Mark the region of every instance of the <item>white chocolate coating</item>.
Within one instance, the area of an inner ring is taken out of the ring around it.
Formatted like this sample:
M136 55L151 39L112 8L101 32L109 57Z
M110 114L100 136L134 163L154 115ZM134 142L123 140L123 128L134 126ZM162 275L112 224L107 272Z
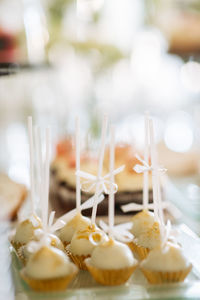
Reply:
M159 223L155 222L154 223L152 227L150 227L150 229L139 235L140 236L136 238L135 237L134 242L140 246L147 248L152 249L160 245L162 240L160 231L159 227Z
M137 237L141 234L144 233L150 229L153 225L154 221L155 223L154 215L153 213L146 210L143 210L135 215L132 219L133 225L132 223L131 233L135 236L133 237Z
M52 234L48 234L49 238L50 236L51 242L51 246L52 246L61 250L64 251L64 247L61 241L56 235Z
M163 247L158 247L152 250L144 261L142 261L141 266L145 268L146 269L157 271L177 271L182 270L188 267L190 264L187 260L183 253L183 251L181 247L175 244L169 242L162 248Z
M91 222L89 218L83 216L79 213L71 220L60 230L59 234L58 234L60 239L64 242L71 242L72 236L74 235L75 231L84 229L85 228L90 225Z
M96 247L92 253L91 258L91 264L100 269L121 269L133 266L137 261L134 257L131 250L130 249L127 245L117 241L111 240L108 241L103 243L97 246Z
M31 256L26 265L25 270L26 274L32 278L39 279L44 279L57 278L62 277L67 275L71 272L72 268L72 263L70 263L69 259L66 254L58 249L51 247L43 246L36 252L32 255Z
M49 236L51 240L51 246L56 248L62 251L64 251L64 247L61 241L56 235L52 234L48 234L48 238ZM31 242L29 243L28 243L20 248L22 252L22 253L26 259L29 259L32 254L33 256L33 252L31 251L29 251L29 247ZM38 239L37 239L38 241L40 240Z
M14 241L22 244L26 244L27 243L31 240L35 238L34 235L35 228L36 229L41 228L41 222L39 218L37 216L33 215L32 217L25 220L17 225L16 232L14 237Z
M96 246L96 245L91 242L89 238L90 234L95 234L96 236L96 240L100 242L101 238L104 240L108 239L107 238L104 233L95 226L94 225L91 229L89 225L85 230L80 230L76 232L75 233L72 238L69 248L69 249L73 254L78 255L91 255L91 254ZM101 237L101 233L103 234Z

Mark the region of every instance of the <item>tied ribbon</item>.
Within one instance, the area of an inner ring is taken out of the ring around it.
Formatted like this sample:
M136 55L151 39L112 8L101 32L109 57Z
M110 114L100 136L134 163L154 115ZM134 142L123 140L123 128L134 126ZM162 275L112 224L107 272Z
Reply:
M168 220L166 226L165 226L162 238L162 246L164 246L168 240L171 232L171 224L170 220Z
M130 204L122 205L121 208L124 213L132 211L139 211L144 209L143 204L129 203ZM149 203L147 207L148 210L154 210L154 205L155 207L154 203ZM161 203L162 208L166 209L169 205L169 204L170 203L162 201L164 202Z
M104 232L100 230L96 230L96 231L89 234L89 241L95 246L97 246L101 244L106 240L106 236L105 232ZM98 235L98 239L97 241L97 237Z
M32 253L39 250L41 247L46 246L50 246L51 244L51 239L49 235L62 228L66 223L62 220L57 220L53 225L55 215L55 211L52 211L50 214L48 222L48 226L47 226L46 230L40 228L35 230L35 234L37 241L31 241L28 245L28 251L32 252Z
M163 235L162 238L162 245L160 246L164 247L166 245L167 241L169 241L175 244L178 244L176 237L177 237L178 233L176 229L172 229L171 221L169 220L167 220L167 223L164 229Z
M151 166L153 165L150 165L145 161L137 154L135 156L142 164L143 165L137 164L133 167L133 170L137 173L142 173L151 171L153 172L157 171L161 173L164 173L168 170L165 168L160 166L159 165L156 169Z
M76 216L77 212L77 210L76 208L67 213L62 216L58 219L57 220L53 226L52 226L53 228L57 226L58 223L58 226L60 221L65 221L63 222L68 223L72 218ZM81 207L81 211L93 207L95 199L95 197L93 196L90 198L82 204L81 203L80 209ZM104 196L102 195L101 194L98 198L98 204L102 202L104 200Z
M51 239L48 235L48 234L43 232L43 234L39 240L37 241L32 241L28 243L27 248L29 252L33 253L37 251L44 246L50 246L51 244Z
M120 241L121 242L131 242L133 239L133 235L128 231L131 229L132 223L123 223L125 224L120 224L113 227L111 233L113 238ZM99 225L103 230L104 232L108 233L109 231L109 227L104 221L100 220Z
M55 215L55 211L52 211L50 214L47 228L46 229L46 230L40 228L35 230L35 235L38 240L44 239L43 238L44 236L48 236L48 234L52 234L56 231L62 228L66 223L62 220L58 220L53 224L54 219Z
M55 215L55 211L53 211L50 213L48 225L47 231L48 229L48 232L53 233L58 230L65 226L66 222L61 219L58 220L53 224L54 219Z
M113 192L116 193L118 189L118 188L117 184L113 183L110 183L110 182L109 178L111 177L111 173L106 174L105 176L100 176L100 178L99 178L96 176L86 172L82 171L77 171L76 174L76 176L80 176L82 178L87 179L81 185L81 189L85 192L89 192L94 189L98 184L99 186L99 193L100 195L103 191L105 194L109 194L110 192L110 184L112 184L113 188ZM125 166L124 165L116 169L112 172L113 175L115 175L123 171Z

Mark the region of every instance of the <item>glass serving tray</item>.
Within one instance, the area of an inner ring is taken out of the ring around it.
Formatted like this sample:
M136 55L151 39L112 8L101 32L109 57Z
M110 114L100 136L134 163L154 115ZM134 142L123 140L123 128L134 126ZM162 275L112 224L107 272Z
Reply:
M78 275L64 292L41 293L32 291L20 277L19 272L22 267L21 263L18 259L14 251L12 251L12 264L13 276L16 289L16 300L39 299L50 299L54 300L77 299L127 299L194 299L200 299L200 240L195 233L188 228L184 223L175 227L179 231L178 241L182 244L185 253L193 265L193 269L187 278L183 283L172 284L154 285L149 285L139 269L135 271L129 281L125 285L114 287L108 287L102 286L96 283L87 271L80 271Z

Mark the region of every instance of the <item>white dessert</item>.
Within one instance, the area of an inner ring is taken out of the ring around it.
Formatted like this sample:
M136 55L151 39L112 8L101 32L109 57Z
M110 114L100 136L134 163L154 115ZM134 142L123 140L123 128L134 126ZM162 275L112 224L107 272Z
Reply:
M63 277L67 275L72 271L72 267L73 265L69 260L69 259L65 253L58 249L54 247L51 247L43 246L36 252L31 256L26 265L25 270L26 275L32 278L39 279L46 279Z
M177 271L182 270L189 267L190 264L184 255L182 249L179 245L170 243L168 241L164 247L158 247L153 249L148 255L146 259L142 261L141 266L143 268L154 271Z
M64 249L64 247L61 241L56 235L52 234L48 234L49 238L50 236L51 242L51 246L52 246L59 249L63 251Z
M154 222L153 226L149 228L150 229L141 234L136 238L134 240L135 243L142 247L152 249L160 245L162 240L161 234L159 226L159 223L155 222Z
M97 268L102 269L109 269L107 270L116 269L121 269L133 266L137 263L137 261L134 257L132 253L132 252L127 245L117 241L110 239L110 240L98 245L94 250L92 253L90 263Z
M98 243L99 242L107 239L103 231L99 230L96 226L89 226L84 230L80 230L76 232L75 233L72 238L69 248L70 251L75 255L80 255L78 256L84 255L86 256L91 254L96 246L95 243L92 243L90 237L91 233L93 235L93 239Z
M144 233L150 229L153 225L155 221L154 216L154 214L146 210L144 210L134 216L132 219L133 224L131 230L130 230L134 237L138 237L140 234Z
M41 220L36 216L34 215L29 218L21 222L17 225L16 232L14 237L14 241L22 244L26 244L27 243L31 240L35 238L35 236L34 234L36 229L41 228Z
M64 251L64 247L61 241L56 235L52 234L47 234L47 235L50 239L51 246L63 251ZM33 255L34 252L29 249L31 242L21 247L20 250L25 259L27 260L29 259L31 255ZM39 238L36 238L37 241L39 241Z
M83 216L79 213L73 218L60 230L59 234L59 238L64 242L70 243L73 236L75 232L75 231L84 229L85 228L91 224L91 223L90 219Z

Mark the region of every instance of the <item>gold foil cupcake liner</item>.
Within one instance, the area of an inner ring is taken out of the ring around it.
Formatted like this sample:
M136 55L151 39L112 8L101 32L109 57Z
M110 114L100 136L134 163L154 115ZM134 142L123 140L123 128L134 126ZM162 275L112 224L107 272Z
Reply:
M184 280L190 272L192 268L192 266L191 264L188 268L178 271L164 272L166 271L156 271L148 270L144 268L141 268L141 270L148 281L149 283L154 284L171 283L176 282L180 282L184 281Z
M62 241L62 242L64 246L65 249L70 243L71 242Z
M23 246L25 244L23 244L19 242L17 242L13 240L10 241L10 242L13 247L16 251L17 253L19 249L19 248Z
M85 255L78 256L80 255L75 255L71 254L70 257L74 263L78 266L78 268L83 270L87 270L87 267L85 263L85 259L90 257L90 255L84 256Z
M68 247L70 243L68 242L63 242L64 248L64 250L68 257L70 258L69 253L69 251L67 247Z
M38 279L32 278L26 275L25 270L24 268L20 273L20 274L23 279L33 290L38 291L44 292L57 291L61 291L66 289L69 284L77 274L78 273L78 269L76 266L72 265L72 271L69 275L62 277L50 279Z
M65 248L68 256L77 267L82 270L87 270L87 267L85 263L85 259L90 257L90 255L76 255L74 254L70 251L68 246Z
M148 248L146 248L142 246L140 246L132 241L132 242L127 243L127 244L134 254L135 252L141 261L142 260L145 259L148 255L150 251L150 249Z
M24 247L21 247L17 250L17 254L19 258L23 264L25 266L27 262L27 260L23 253L23 252L22 248Z
M135 252L135 247L133 243L134 242L128 242L126 243L131 250L131 251L135 253L136 251Z
M109 270L105 269L100 269L93 266L90 262L90 258L85 260L88 270L96 281L101 284L103 285L114 286L124 284L130 277L134 271L137 267L137 264L133 265L133 266L121 269L113 269Z

